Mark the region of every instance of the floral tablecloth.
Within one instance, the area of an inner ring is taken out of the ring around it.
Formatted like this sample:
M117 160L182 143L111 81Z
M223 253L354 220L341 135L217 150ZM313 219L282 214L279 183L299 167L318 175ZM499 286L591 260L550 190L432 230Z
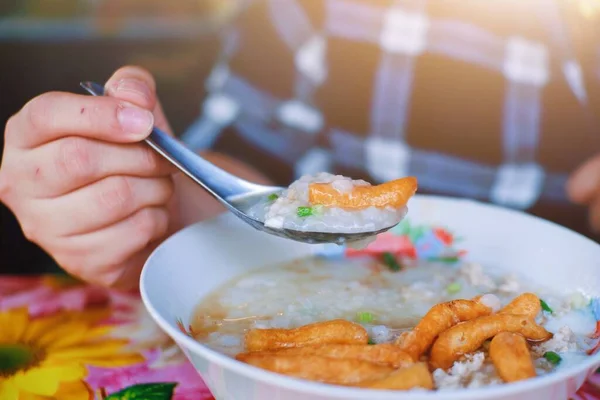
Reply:
M126 400L208 400L213 398L199 376L173 343L153 322L145 310L137 293L127 294L86 285L64 276L20 277L0 277L0 400ZM600 400L600 374L596 374L584 386L574 400Z
M21 277L0 277L0 400L135 400L208 400L213 398L197 373L174 344L153 322L145 310L137 292L128 294L85 285L79 282L63 276Z

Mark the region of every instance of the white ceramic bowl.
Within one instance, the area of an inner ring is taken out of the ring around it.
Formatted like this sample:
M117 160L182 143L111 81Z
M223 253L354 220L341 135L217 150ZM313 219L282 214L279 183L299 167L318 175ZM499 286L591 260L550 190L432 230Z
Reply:
M432 392L394 392L361 390L325 385L289 378L252 367L220 354L198 343L178 329L178 319L185 327L199 301L220 285L249 270L314 254L320 247L297 243L258 232L228 214L188 227L167 240L154 252L145 265L141 279L141 291L144 303L152 316L165 332L174 339L194 365L217 400L327 400L331 399L358 400L467 400L472 399L503 400L567 400L600 364L600 354L589 357L584 363L524 382L479 389ZM471 201L425 196L417 196L410 201L408 218L411 222L445 226L465 239L461 246L469 251L467 258L489 267L515 273L561 292L581 289L593 296L600 296L600 246L584 237L552 223L521 213Z

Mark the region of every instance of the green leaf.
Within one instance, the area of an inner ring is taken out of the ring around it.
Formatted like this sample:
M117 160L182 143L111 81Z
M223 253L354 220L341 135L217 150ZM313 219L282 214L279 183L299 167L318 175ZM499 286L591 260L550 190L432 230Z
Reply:
M544 300L540 299L540 303L543 310L550 313L553 313L553 311Z
M268 200L270 201L274 201L278 199L279 198L278 194L273 193L268 196Z
M150 383L146 384L140 384L131 386L110 395L105 398L105 400L172 400L175 387L176 387L177 383Z
M555 365L558 365L562 360L561 356L554 352L550 351L545 353L544 353L543 357L551 363Z
M392 271L399 271L401 270L401 266L394 255L388 252L384 252L382 255L383 261Z
M312 215L313 214L313 210L311 207L307 207L301 206L303 207L298 207L297 211L297 215L300 217L307 217Z

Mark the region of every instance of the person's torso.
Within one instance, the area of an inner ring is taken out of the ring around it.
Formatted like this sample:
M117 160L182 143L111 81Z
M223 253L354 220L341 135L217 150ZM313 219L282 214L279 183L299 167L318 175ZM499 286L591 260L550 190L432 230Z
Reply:
M436 1L273 0L253 2L225 35L223 55L207 84L209 91L202 116L182 138L195 148L216 146L272 173L273 178L282 181L319 171L346 172L378 182L406 175L417 175L421 192L469 197L530 211L535 206L568 207L564 186L569 173L600 148L598 129L598 58L588 50L600 44L591 19L586 19L579 7L559 1L522 2Z

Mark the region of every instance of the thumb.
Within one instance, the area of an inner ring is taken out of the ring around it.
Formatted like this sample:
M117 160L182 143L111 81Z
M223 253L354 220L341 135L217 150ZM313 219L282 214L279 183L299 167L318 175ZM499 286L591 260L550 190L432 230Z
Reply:
M126 66L117 70L107 82L105 86L108 95L133 104L139 107L152 111L154 116L155 125L172 136L172 132L159 101L156 92L156 84L154 79L150 72L140 67L132 66Z

